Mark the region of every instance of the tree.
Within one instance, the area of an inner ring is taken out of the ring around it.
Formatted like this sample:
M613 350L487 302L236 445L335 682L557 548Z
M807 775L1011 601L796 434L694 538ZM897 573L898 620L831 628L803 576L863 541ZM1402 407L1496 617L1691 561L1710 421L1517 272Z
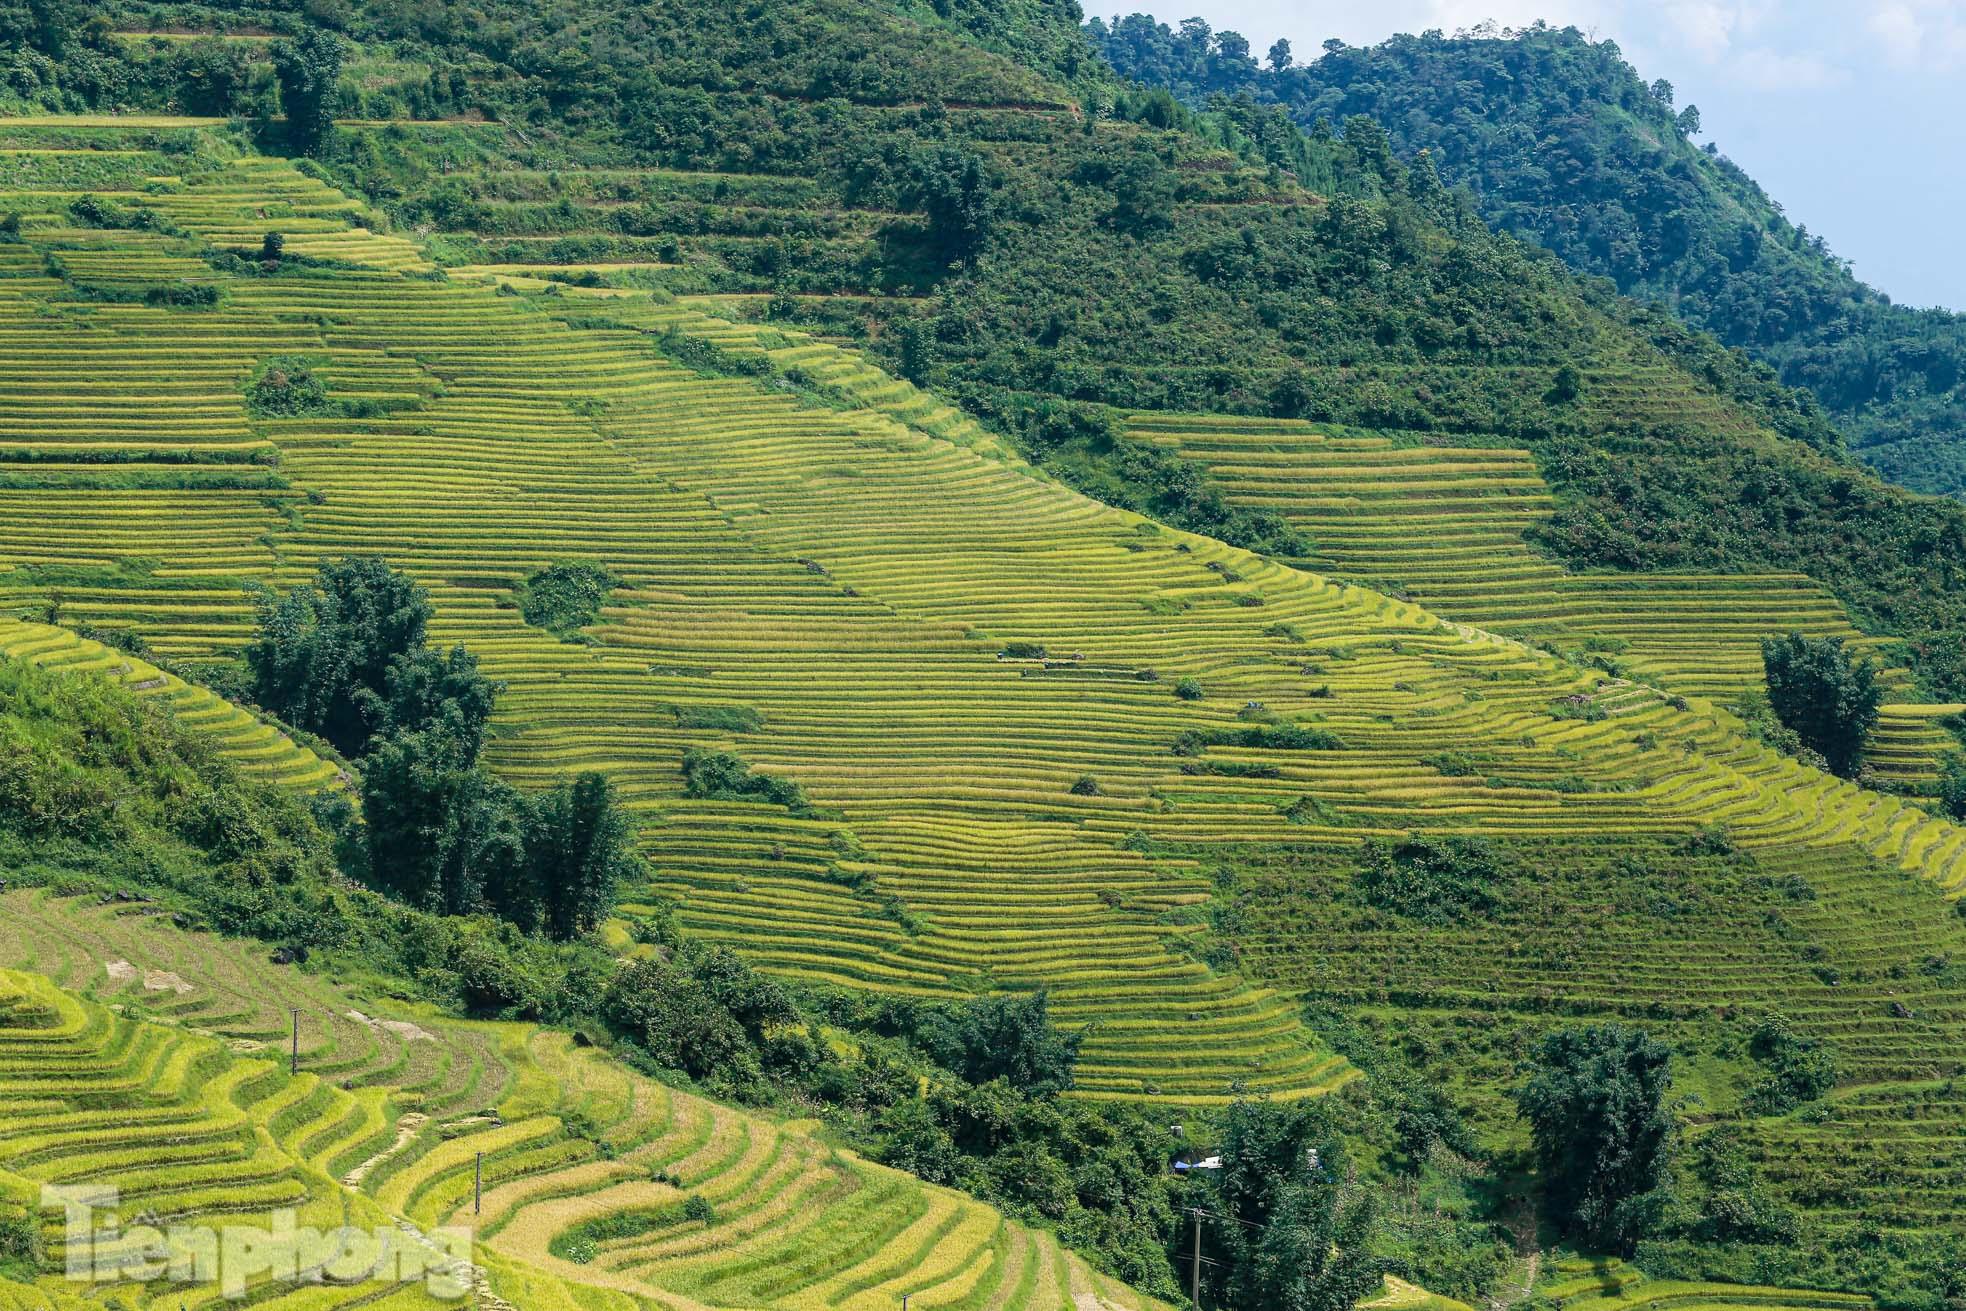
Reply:
M1956 821L1966 821L1966 756L1954 751L1946 753L1941 763L1941 775L1938 786L1938 799L1942 813Z
M1583 388L1582 374L1572 365L1566 363L1558 368L1548 399L1554 404L1565 405L1572 404L1581 397Z
M1288 1104L1243 1100L1231 1105L1223 1130L1222 1167L1213 1184L1219 1210L1229 1218L1213 1229L1221 1271L1210 1276L1219 1300L1240 1311L1346 1311L1381 1283L1381 1270L1371 1248L1376 1217L1369 1197L1348 1182L1342 1141L1326 1108L1312 1099Z
M1116 230L1137 237L1146 237L1172 226L1175 191L1174 178L1161 160L1150 152L1140 151L1131 155L1113 171L1106 187L1114 197L1114 204L1105 221Z
M1677 125L1680 132L1689 137L1697 135L1702 131L1702 122L1700 112L1697 106L1689 105L1678 116Z
M1364 115L1355 115L1345 120L1343 138L1356 154L1361 164L1384 181L1392 180L1396 166L1390 142L1383 127L1374 120Z
M1000 1078L1027 1095L1043 1097L1072 1089L1074 1082L1074 1066L1086 1031L1066 1035L1051 1024L1047 992L1041 989L1027 996L991 997L972 1001L951 1015L938 1015L926 1024L920 1039L923 1046L938 1063L961 1074L968 1082L982 1084Z
M186 112L199 115L227 116L241 111L248 102L252 88L255 65L248 50L235 43L212 37L201 37L178 45L172 52L171 65L175 73L180 103Z
M256 416L282 418L296 417L323 412L328 407L329 393L326 381L305 357L277 356L264 361L247 385L246 397L249 410Z
M981 159L973 153L947 148L919 167L917 203L927 217L928 239L944 264L970 265L981 252L989 236L992 214L991 182Z
M632 829L606 776L590 772L539 797L533 802L526 842L528 876L541 910L541 930L553 940L570 940L595 929L613 907L616 889L634 861L631 847Z
M77 0L0 0L0 47L27 47L51 58L60 58L71 46L83 24L85 9Z
M896 330L899 347L899 372L904 379L919 386L928 385L933 364L933 333L931 327L920 319L909 318L900 323Z
M1224 30L1216 35L1215 42L1218 56L1226 62L1237 65L1251 63L1251 48L1248 39L1241 34L1230 30Z
M1280 38L1272 44L1267 53L1267 65L1273 73L1282 73L1290 67L1293 61L1292 45L1287 38Z
M347 42L336 33L310 26L297 38L276 42L270 52L280 90L281 104L286 117L289 143L301 155L317 154L331 133L339 99L337 85L347 53Z
M692 943L680 948L671 961L640 960L627 963L615 972L602 1001L602 1014L660 1065L740 1091L754 1088L762 1079L761 1053L773 1031L802 1021L798 1007L780 984L756 972L725 948L708 948Z
M398 656L386 670L383 731L416 731L445 720L449 731L462 742L469 762L476 762L497 697L505 686L481 676L475 656L459 644L446 655L424 648Z
M1611 1024L1554 1031L1544 1038L1533 1060L1531 1077L1515 1096L1519 1111L1529 1123L1549 1215L1569 1235L1598 1249L1628 1252L1645 1231L1663 1198L1675 1139L1675 1124L1665 1098L1671 1086L1669 1049L1639 1029Z
M511 788L474 767L465 743L441 723L424 730L393 735L377 747L365 764L361 785L370 883L379 890L412 907L445 914L469 915L496 911L529 930L538 926L537 898L527 861L527 819L523 799Z
M1667 108L1671 108L1674 102L1675 90L1671 82L1663 77L1652 83L1649 89L1654 99Z
M276 602L262 601L258 634L245 653L258 703L296 727L321 735L346 754L360 754L390 717L385 695L393 665L422 648L432 608L426 591L406 575L392 570L381 557L363 556L322 562L314 583L296 588Z
M1853 659L1843 640L1834 636L1812 640L1792 631L1786 638L1764 640L1762 647L1769 702L1777 718L1797 735L1803 745L1821 754L1833 772L1845 778L1854 776L1878 717L1883 694L1877 679L1877 665L1868 657Z
M615 890L633 863L632 828L606 778L590 773L535 796L522 793L475 766L476 749L458 730L459 715L447 706L439 721L420 730L394 733L380 744L365 763L362 792L369 883L381 891L414 907L449 914L492 914L559 942L593 931L612 907Z

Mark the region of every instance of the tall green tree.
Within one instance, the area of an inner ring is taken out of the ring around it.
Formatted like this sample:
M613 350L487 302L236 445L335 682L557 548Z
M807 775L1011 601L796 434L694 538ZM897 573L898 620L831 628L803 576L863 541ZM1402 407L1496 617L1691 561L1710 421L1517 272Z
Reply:
M527 848L529 818L524 800L515 790L475 767L466 743L449 726L439 724L417 732L395 734L380 744L364 764L362 794L369 882L380 891L415 908L452 915L498 913L528 929L537 928L540 914Z
M540 930L555 940L569 940L594 930L613 908L617 887L634 862L631 850L632 828L606 776L589 772L532 800L526 842L528 878L539 907Z
M1803 745L1820 754L1839 777L1854 777L1878 718L1883 695L1875 662L1868 657L1853 658L1841 637L1811 639L1793 631L1784 638L1763 640L1762 648L1770 706L1779 720L1797 734Z
M1529 1122L1547 1214L1568 1235L1597 1249L1627 1252L1645 1232L1663 1201L1677 1130L1666 1098L1671 1087L1670 1052L1641 1029L1612 1024L1559 1030L1547 1035L1534 1055L1531 1076L1515 1097L1520 1113Z
M460 644L444 655L425 647L399 655L386 670L384 684L384 727L391 731L415 731L445 719L450 732L458 737L470 761L476 762L496 700L505 686L480 675L477 658Z
M62 56L74 41L86 15L86 8L75 0L0 0L0 47L26 47L55 58Z
M933 1016L918 1039L939 1063L979 1085L1000 1077L1025 1095L1044 1097L1069 1090L1074 1084L1074 1066L1085 1034L1060 1032L1050 1021L1048 994L1042 989L1027 995L978 999L948 1014Z
M917 165L916 198L927 219L929 242L945 264L968 266L980 255L990 235L993 215L992 185L982 160L973 152L950 148L935 153Z
M271 55L280 90L281 106L286 117L288 141L297 154L316 155L330 136L339 101L338 82L347 55L348 44L339 34L309 25L298 37L274 43Z
M1343 1143L1329 1111L1315 1100L1284 1103L1248 1099L1232 1104L1223 1127L1221 1168L1212 1185L1217 1213L1225 1217L1212 1226L1218 1271L1210 1278L1220 1304L1240 1311L1346 1311L1381 1283L1381 1268L1371 1249L1376 1217L1369 1195L1351 1185Z
M389 721L388 686L393 666L422 648L433 609L425 590L406 575L393 570L378 556L360 556L322 562L313 584L297 587L276 601L262 600L258 633L245 652L257 702L292 725L324 737L347 754L358 754Z

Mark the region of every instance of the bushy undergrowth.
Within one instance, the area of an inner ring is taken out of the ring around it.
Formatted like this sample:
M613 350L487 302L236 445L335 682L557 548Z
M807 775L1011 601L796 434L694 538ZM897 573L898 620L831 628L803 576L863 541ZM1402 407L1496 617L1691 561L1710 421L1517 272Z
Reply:
M563 563L550 566L529 576L520 590L520 610L527 623L567 640L595 620L618 579L604 567L587 563Z

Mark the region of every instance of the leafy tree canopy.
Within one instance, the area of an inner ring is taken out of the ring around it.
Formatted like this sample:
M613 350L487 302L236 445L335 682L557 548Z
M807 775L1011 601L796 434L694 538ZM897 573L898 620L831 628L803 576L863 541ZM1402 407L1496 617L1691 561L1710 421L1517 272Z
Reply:
M1865 746L1878 721L1883 695L1875 662L1867 657L1853 657L1842 639L1831 637L1812 639L1793 632L1783 638L1765 639L1762 646L1770 706L1779 720L1796 734L1804 746L1820 754L1836 774L1851 778L1860 766Z
M1532 1058L1529 1079L1517 1094L1518 1109L1529 1124L1542 1187L1550 1215L1565 1232L1598 1250L1627 1251L1646 1232L1663 1201L1676 1135L1675 1123L1666 1099L1672 1083L1669 1049L1640 1029L1614 1024L1558 1030L1546 1035Z
M296 727L320 735L346 754L360 754L389 721L388 691L392 669L422 649L432 608L426 591L406 575L394 571L379 557L368 556L322 561L313 584L298 587L276 600L262 599L258 634L245 653L258 703Z

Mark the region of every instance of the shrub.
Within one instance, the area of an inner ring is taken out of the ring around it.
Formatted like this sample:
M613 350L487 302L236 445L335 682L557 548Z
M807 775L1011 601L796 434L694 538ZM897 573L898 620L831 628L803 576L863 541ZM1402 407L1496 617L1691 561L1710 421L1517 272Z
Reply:
M715 1222L715 1208L705 1197L693 1194L686 1199L682 1206L681 1215L685 1221L702 1224L707 1226Z
M703 706L680 706L675 709L678 726L682 728L720 731L734 733L757 732L765 723L763 714L752 707L739 706L707 705Z
M1177 681L1174 687L1174 694L1177 698L1187 701L1193 701L1200 700L1204 695L1202 686L1198 680L1192 677L1183 677Z
M18 1207L10 1203L0 1202L0 1274L17 1276L29 1280L39 1274L42 1257L40 1230L34 1216L23 1207Z
M1835 1051L1818 1039L1796 1033L1780 1017L1762 1020L1749 1039L1748 1054L1767 1069L1767 1077L1751 1091L1747 1104L1756 1113L1777 1114L1822 1097L1833 1088L1837 1078Z
M1081 796L1097 796L1102 794L1098 781L1093 775L1085 774L1073 782L1069 789L1071 794Z
M254 374L247 387L248 408L259 417L284 418L307 416L325 411L328 403L328 386L303 357L274 357L264 362Z
M1430 925L1443 926L1492 914L1501 904L1497 886L1510 875L1492 847L1484 840L1472 838L1418 838L1397 842L1379 841L1368 844L1354 886L1366 904Z
M531 575L521 587L520 608L526 622L565 639L596 620L611 590L619 584L619 580L604 567L589 563L563 563L550 566Z
M87 640L95 641L109 648L133 655L146 656L150 653L148 644L141 634L132 629L112 626L106 627L87 622L81 622L74 627L77 635Z
M148 306L194 309L215 307L221 299L217 286L179 282L173 284L148 287L144 293L144 301Z
M753 772L745 762L730 753L692 748L684 753L682 765L686 793L692 797L709 800L760 800L796 811L810 808L802 789L791 781Z

